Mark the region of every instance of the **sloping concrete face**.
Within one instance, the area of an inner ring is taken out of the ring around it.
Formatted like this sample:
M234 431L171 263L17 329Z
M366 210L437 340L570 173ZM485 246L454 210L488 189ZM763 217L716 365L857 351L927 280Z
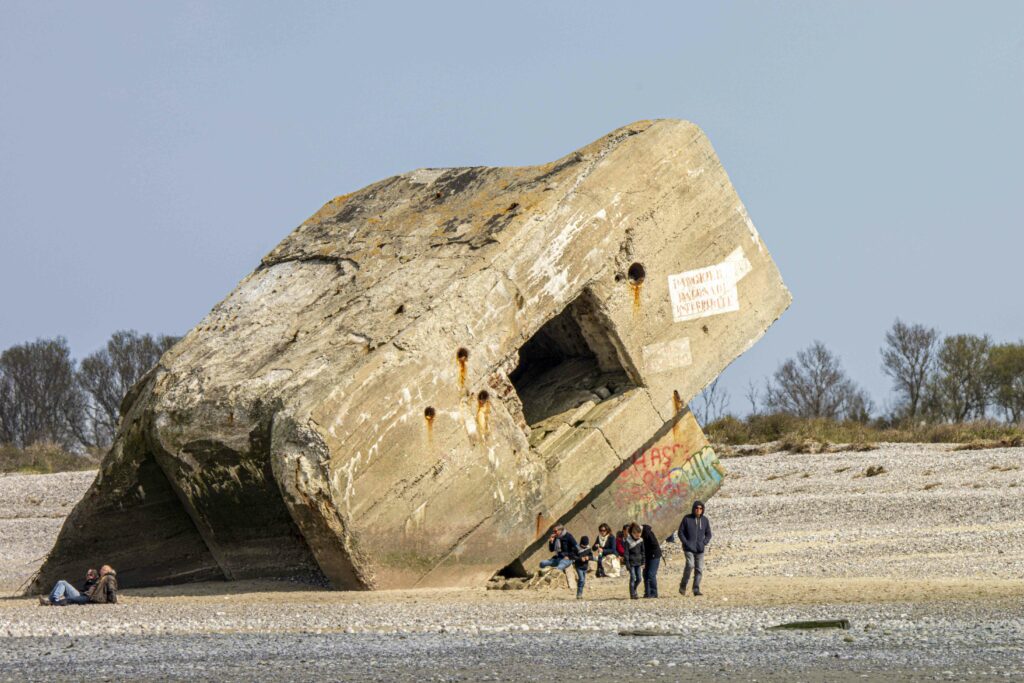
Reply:
M704 134L687 121L656 121L629 125L556 162L537 167L424 169L397 176L331 201L278 245L246 279L170 352L126 401L124 425L93 489L73 513L35 585L41 589L73 562L120 553L119 577L125 585L169 582L212 567L226 578L323 574L336 589L478 585L536 545L538 521L571 516L585 499L625 504L606 489L682 417L685 403L764 333L791 301L788 292ZM187 567L131 573L144 560L119 541L91 531L96 524L134 524L147 506L148 486L178 500L208 553ZM71 538L85 530L94 540L89 553L85 553ZM135 475L143 466L160 478Z
M615 533L628 523L650 524L658 538L666 538L676 530L683 516L690 513L694 500L707 501L720 487L727 473L691 412L685 408L678 416L667 423L617 468L608 474L606 480L557 521L564 524L577 539L587 534L592 540L597 536L599 525L607 523ZM538 568L539 562L551 556L547 548L548 531L556 520L542 519L537 526L538 536L522 555L502 572L511 576L522 576Z

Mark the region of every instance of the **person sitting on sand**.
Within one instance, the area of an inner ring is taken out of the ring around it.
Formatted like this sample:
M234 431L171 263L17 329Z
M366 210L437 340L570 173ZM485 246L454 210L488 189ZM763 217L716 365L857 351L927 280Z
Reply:
M582 599L586 576L590 561L594 560L594 555L589 546L589 537L583 536L580 540L579 551L574 559L574 564L577 576L577 586L576 599Z
M625 560L630 576L629 585L630 599L638 599L637 589L642 579L642 569L644 562L644 544L642 540L642 529L638 524L632 523L629 527L629 534L626 539L626 556Z
M612 534L610 526L606 523L599 524L599 534L593 547L597 561L596 578L600 578L606 576L603 564L603 559L607 556L611 556L616 555L616 539Z
M41 605L83 604L89 600L85 594L97 583L99 577L98 572L93 568L89 568L86 573L86 577L80 588L76 588L66 580L60 580L56 583L48 596L38 596Z
M64 606L70 604L111 603L117 603L117 587L116 573L113 568L108 565L102 565L97 578L95 570L91 569L87 572L87 577L80 591L66 581L60 580L56 583L49 596L39 596L40 605L51 606Z
M564 525L559 524L554 526L548 544L549 550L554 553L552 557L539 563L541 568L553 567L564 572L573 562L580 550L574 537L565 529Z
M679 589L680 595L685 595L688 581L692 571L694 576L693 583L693 595L698 596L702 595L700 588L704 566L704 554L712 538L712 533L709 520L704 515L704 507L702 501L698 500L693 503L692 512L684 517L680 525L678 535L683 546L686 562Z

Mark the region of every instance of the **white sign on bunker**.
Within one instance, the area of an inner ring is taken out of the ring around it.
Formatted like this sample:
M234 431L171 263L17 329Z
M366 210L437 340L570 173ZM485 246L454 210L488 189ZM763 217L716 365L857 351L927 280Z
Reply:
M737 288L737 274L735 264L730 259L718 264L669 276L669 289L674 322L681 322L717 314L740 310Z

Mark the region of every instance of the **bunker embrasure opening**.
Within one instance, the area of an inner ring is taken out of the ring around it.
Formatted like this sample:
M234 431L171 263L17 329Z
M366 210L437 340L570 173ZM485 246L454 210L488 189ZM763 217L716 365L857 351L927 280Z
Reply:
M519 350L519 364L509 377L522 404L524 418L532 430L569 413L578 413L577 409L589 402L596 404L636 386L623 364L610 321L602 314L593 295L586 291L557 315L544 324Z

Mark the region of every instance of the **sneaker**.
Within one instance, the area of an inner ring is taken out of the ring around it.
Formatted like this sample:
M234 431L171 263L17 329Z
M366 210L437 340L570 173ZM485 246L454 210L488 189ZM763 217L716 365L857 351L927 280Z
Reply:
M577 600L581 600L583 599L583 595L581 594L577 594L576 597Z
M698 589L694 589L693 594L695 596L701 596L702 594L702 592Z
M685 588L680 588L679 590L679 594L682 596L686 596L687 593Z
M42 606L51 606L48 596L39 595L38 598L39 604Z

